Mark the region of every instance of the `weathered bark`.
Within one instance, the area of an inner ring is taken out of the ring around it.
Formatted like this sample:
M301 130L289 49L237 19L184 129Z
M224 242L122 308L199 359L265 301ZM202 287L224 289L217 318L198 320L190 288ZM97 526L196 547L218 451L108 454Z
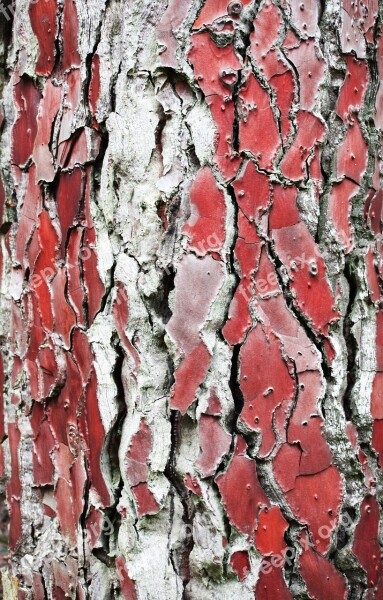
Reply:
M383 120L383 40L378 1L220 0L18 0L3 6L0 28L2 32L1 228L2 274L1 312L4 398L0 420L0 467L10 513L9 568L2 574L5 598L178 599L383 599L381 520L383 448L383 260L380 173Z

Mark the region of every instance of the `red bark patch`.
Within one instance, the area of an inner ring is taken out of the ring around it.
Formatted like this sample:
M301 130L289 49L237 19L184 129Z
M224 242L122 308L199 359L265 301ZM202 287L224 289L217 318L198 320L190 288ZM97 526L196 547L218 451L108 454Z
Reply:
M345 60L347 69L344 81L339 94L338 102L336 108L336 112L345 122L349 114L362 109L369 81L369 75L368 66L366 61L359 60L349 54L342 58Z
M36 122L41 95L35 86L33 80L26 76L22 76L14 87L14 100L18 115L17 119L12 129L12 137L11 160L13 164L20 166L25 165L31 157L37 132L37 122Z
M273 462L273 469L275 478L279 486L284 493L294 489L296 479L299 474L301 456L302 452L297 444L296 445L292 445L285 443L280 448Z
M360 563L367 575L367 584L369 588L375 587L382 572L383 565L381 557L381 550L379 542L380 515L379 506L375 497L369 495L362 501L360 519L355 529L352 551L358 559Z
M255 535L255 544L258 550L263 556L282 555L283 551L288 547L284 539L284 535L288 528L288 524L277 505L272 507L263 509L259 514L258 526Z
M39 218L38 239L39 237L40 252L36 261L31 279L31 289L34 290L39 303L39 310L43 327L48 331L53 331L53 319L51 294L49 284L57 271L55 264L56 254L58 246L58 237L56 232L46 211L42 211Z
M205 379L211 360L211 356L205 344L201 341L191 352L187 354L174 374L175 382L171 394L171 400L170 405L172 410L178 410L184 415L195 399L196 393L199 387Z
M258 479L255 461L248 458L245 454L247 446L242 437L238 437L237 443L234 455L225 473L218 476L215 480L218 486L227 515L231 523L242 533L252 538L257 525L257 521L259 512L262 507L269 506L269 502L260 484Z
M129 576L127 568L125 561L123 557L118 557L116 560L116 566L118 578L120 582L120 588L122 596L125 600L137 600L136 590L135 587L134 582Z
M10 451L11 467L11 477L7 487L7 497L10 513L10 523L8 544L11 552L15 551L22 533L22 523L20 503L22 489L20 477L19 448L21 436L17 423L8 423L8 434Z
M53 298L54 316L54 330L62 339L66 348L69 349L71 344L70 340L72 330L76 323L76 317L74 312L68 303L66 297L67 276L64 268L60 266L51 284Z
M52 125L57 115L61 102L62 89L49 79L44 86L43 98L40 103L37 120L37 132L33 152L33 160L36 166L36 181L52 182L55 176L55 171L54 162L50 147L52 129ZM41 1L34 6L42 6Z
M351 203L353 198L358 192L360 188L357 184L345 178L341 183L335 184L329 197L329 215L333 223L339 239L347 255L354 247L353 234L350 220L351 210Z
M269 206L271 200L270 193L270 181L268 176L258 171L256 167L252 161L248 161L245 169L243 175L234 181L233 185L236 195L236 200L242 212L248 220L258 223L261 217L266 211Z
M101 456L103 451L105 440L105 432L101 417L99 410L97 395L97 377L93 370L85 392L85 403L84 412L81 419L81 424L82 434L86 442L90 473L90 479L93 489L97 495L102 508L110 505L110 494L105 482L101 469Z
M318 552L325 554L329 548L331 532L335 530L337 525L342 496L342 485L340 476L335 467L331 466L327 469L314 475L296 477L295 487L286 493L286 499L298 521L307 525L312 537L313 541Z
M296 116L297 126L297 133L295 139L290 147L287 151L280 165L281 170L284 176L293 181L300 181L306 177L307 173L307 160L311 152L319 143L323 141L325 133L325 128L323 124L317 117L306 111L300 110Z
M268 81L276 95L277 104L280 114L280 124L283 141L286 142L292 130L292 125L289 116L289 112L292 106L296 90L294 78L291 68L278 48L277 45L283 22L280 10L272 3L266 2L256 16L254 23L254 30L251 34L250 38L251 42L251 48L250 52L262 74Z
M233 18L237 18L237 14L230 9L233 4L230 0L206 0L204 5L199 16L196 20L193 26L193 29L198 29L206 25L211 25L215 21L220 18L229 16ZM242 0L241 3L242 6L246 6L251 3L251 0Z
M64 2L64 8L63 12L62 25L63 52L62 59L62 66L65 71L71 68L76 67L81 65L81 60L78 51L78 43L79 27L77 11L75 0Z
M232 98L234 86L237 80L241 65L236 56L232 46L216 47L208 32L191 35L191 49L188 54L188 58L194 68L195 77L205 96L217 128L217 134L216 151L214 159L224 177L228 179L235 175L239 166L239 159L233 149L233 142L232 138L234 118L234 106Z
M57 0L46 0L43 2L30 2L29 7L29 16L32 28L39 45L39 55L36 67L36 75L47 76L52 72L54 66L55 46L55 42L57 30Z
M281 141L275 117L270 105L270 97L268 93L255 78L252 74L249 74L245 88L241 88L239 96L239 111L241 119L239 129L240 151L247 151L252 153L261 168L267 170L272 170L275 158L281 146Z
M126 471L127 477L137 504L137 510L139 518L151 514L156 514L160 508L152 493L149 489L147 483L149 472L148 463L150 453L152 449L152 434L150 428L147 424L144 419L141 419L138 431L133 436L125 460Z
M221 402L220 401L214 389L212 389L208 402L207 410L204 412L208 415L216 416L220 416L222 412Z
M290 286L294 296L296 304L301 312L310 320L315 331L320 335L327 336L330 323L338 318L339 314L335 306L335 300L329 286L326 276L326 268L318 247L311 235L305 223L301 222L292 224L298 217L292 196L284 199L283 194L283 188L275 187L274 202L270 216L270 224L272 236L276 251L280 259L287 269L290 280Z
M60 173L56 195L56 200L57 208L60 224L62 240L61 247L62 256L64 256L69 229L74 225L75 219L78 215L80 210L83 193L82 176L82 169L76 168L73 172L67 173Z
M336 570L334 566L311 548L306 534L302 534L305 538L304 549L299 558L300 574L305 582L309 593L310 597L319 600L328 600L331 598L338 600L346 600L348 593L347 583L344 577Z
M89 87L89 96L88 94L89 104L92 116L95 117L96 115L98 102L100 95L101 80L100 79L100 59L99 54L95 53L92 58L91 73L91 79Z
M240 581L244 581L250 572L251 571L251 567L249 559L248 552L244 551L237 551L232 554L230 558L230 564L233 570L238 577Z
M23 204L19 221L18 229L16 235L16 257L20 265L24 268L27 266L33 267L37 254L30 263L27 259L27 245L30 241L32 233L35 229L42 206L42 199L40 186L35 183L35 166L32 164L29 170L26 191L23 200Z
M143 482L147 481L149 472L147 464L152 447L152 436L150 428L147 424L144 419L141 419L138 431L133 436L125 460L126 472L130 485L133 487Z
M345 176L353 181L360 184L368 163L368 149L363 137L360 125L357 119L353 118L348 128L345 139L339 149L337 157L337 174L339 178Z
M141 518L148 515L154 515L158 513L160 509L160 507L155 498L153 494L150 490L146 482L142 482L133 488L132 491L136 501L138 518Z
M186 473L184 483L185 483L185 487L194 494L200 497L202 497L203 496L201 488L199 484L198 479L196 476L192 477L189 473Z
M295 385L281 354L281 342L271 333L268 337L259 325L250 332L240 352L240 385L245 403L240 417L249 429L260 432L262 437L259 453L259 457L266 457L273 449L276 442L276 437L273 426L277 409L286 414L294 398ZM285 424L283 420L278 429L278 434L283 437ZM265 356L267 356L269 368L265 370Z
M373 424L372 445L373 448L378 455L379 464L381 469L383 469L383 420L375 420Z
M372 193L372 198L371 196L367 205L366 203L366 209L368 220L369 225L372 230L375 234L380 235L383 233L383 229L382 225L383 221L383 191L379 189L376 194Z
M79 325L84 325L83 312L83 308L85 295L82 285L79 260L81 248L82 236L83 233L81 229L75 229L70 234L67 250L67 262L66 266L67 272L67 286L68 298L73 309L76 315L77 321Z
M90 229L86 229L84 234L83 245L82 259L84 286L86 291L86 302L88 313L88 322L90 326L93 322L95 317L100 310L103 298L105 293L105 289L100 277L98 270L98 263L97 254L95 250L96 238L94 228Z
M281 568L282 565L274 566L273 561L275 562L275 556L271 559L267 558L262 561L262 568L255 590L255 600L292 600L292 596L285 582ZM284 562L284 559L279 559L279 562Z

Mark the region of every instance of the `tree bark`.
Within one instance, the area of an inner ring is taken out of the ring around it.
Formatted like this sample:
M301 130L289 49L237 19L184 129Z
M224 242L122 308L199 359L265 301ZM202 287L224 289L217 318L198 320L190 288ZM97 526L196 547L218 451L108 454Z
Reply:
M1 5L1 290L0 314L4 397L0 413L0 475L10 514L8 568L3 570L3 594L8 600L50 599L209 600L250 599L381 600L383 596L381 533L383 442L383 271L381 166L383 117L383 41L379 0L279 0L140 0L18 0Z

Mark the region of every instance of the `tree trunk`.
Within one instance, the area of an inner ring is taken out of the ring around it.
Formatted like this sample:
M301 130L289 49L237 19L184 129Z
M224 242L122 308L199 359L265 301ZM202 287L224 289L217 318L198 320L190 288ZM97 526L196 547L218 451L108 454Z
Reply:
M383 479L383 251L380 170L383 117L383 42L379 2L299 0L139 0L18 0L0 4L2 121L1 140L1 332L4 397L0 418L0 471L9 509L9 565L3 571L4 599L248 600L327 599L383 600L380 516Z

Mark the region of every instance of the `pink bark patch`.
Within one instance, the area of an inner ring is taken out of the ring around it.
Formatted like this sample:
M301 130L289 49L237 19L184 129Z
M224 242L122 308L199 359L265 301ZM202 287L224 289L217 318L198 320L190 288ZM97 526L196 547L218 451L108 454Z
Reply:
M181 232L189 238L188 248L194 251L200 256L204 256L208 253L221 252L225 239L225 228L226 208L224 194L222 190L218 187L213 174L210 168L206 167L198 173L190 192L191 215Z
M201 474L203 478L210 477L214 475L224 455L228 454L231 444L232 436L225 431L219 419L213 416L202 414L199 421L199 435L201 452L196 464L197 469Z
M177 69L178 65L177 58L177 52L179 45L176 35L179 29L186 18L191 8L190 4L186 2L179 3L179 0L170 0L165 11L162 16L157 28L157 40L160 46L160 57L161 65L172 68Z
M377 40L377 51L376 53L378 68L379 85L376 96L375 107L375 126L381 130L383 130L383 65L383 39L382 30L381 30Z
M299 105L300 109L309 111L313 109L319 93L320 87L324 80L325 72L325 63L314 40L307 40L299 45L299 47L288 50L287 53L289 59L294 64L299 76L300 91L299 96Z
M305 0L301 3L292 0L288 0L287 4L291 9L291 18L292 22L298 30L302 37L314 37L318 28L318 17L319 7L316 0Z
M121 283L117 282L117 291L116 298L112 306L112 310L117 330L123 349L127 356L130 356L133 363L133 372L136 374L140 365L140 359L137 351L129 339L126 333L126 329L128 325L129 317L129 307L127 293L125 289Z
M167 332L173 340L181 353L187 354L201 343L201 332L208 316L211 305L216 297L223 282L224 277L223 266L209 255L201 259L191 254L183 257L178 266L175 281L175 295L174 312L167 325Z

